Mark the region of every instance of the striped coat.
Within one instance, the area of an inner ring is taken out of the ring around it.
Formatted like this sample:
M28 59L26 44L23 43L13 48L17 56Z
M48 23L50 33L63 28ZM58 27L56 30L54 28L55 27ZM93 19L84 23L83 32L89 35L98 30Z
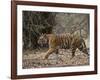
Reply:
M46 53L45 58L48 58L49 55L53 53L52 52L56 51L54 52L58 53L58 50L59 48L70 49L72 50L72 58L75 54L75 52L77 48L81 51L85 53L86 54L88 54L87 49L85 43L85 42L82 38L81 39L79 35L67 33L65 34L45 34L41 35L38 41L38 42L40 45L47 44L48 42L49 48L49 49Z

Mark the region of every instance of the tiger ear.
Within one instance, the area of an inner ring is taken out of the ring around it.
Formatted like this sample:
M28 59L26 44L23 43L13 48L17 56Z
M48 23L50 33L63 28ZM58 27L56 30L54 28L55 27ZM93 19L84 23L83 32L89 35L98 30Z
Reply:
M40 34L45 37L46 37L46 34L44 33Z
M42 33L41 35L43 36L45 34Z
M44 34L43 34L45 38L46 36L45 32Z

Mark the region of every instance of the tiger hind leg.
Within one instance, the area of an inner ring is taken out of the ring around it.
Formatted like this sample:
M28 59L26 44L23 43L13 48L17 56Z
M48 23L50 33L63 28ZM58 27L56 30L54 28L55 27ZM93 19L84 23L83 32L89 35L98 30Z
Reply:
M85 41L83 40L79 48L78 49L84 53L89 56L88 51L86 47Z
M76 48L72 48L72 59L75 55Z

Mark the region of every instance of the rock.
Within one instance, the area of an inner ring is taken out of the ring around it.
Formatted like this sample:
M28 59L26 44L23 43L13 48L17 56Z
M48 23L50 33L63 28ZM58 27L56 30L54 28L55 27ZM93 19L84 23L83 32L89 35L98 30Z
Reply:
M72 54L70 49L59 49L59 54L52 53L48 58L49 59L42 59L42 56L46 55L44 54L46 53L42 51L42 52L37 51L39 52L36 54L23 55L23 68L36 68L51 67L58 67L63 66L61 67L66 66L66 67L69 66L76 66L81 65L79 66L84 65L89 65L89 57L85 54L78 50L74 53L76 54L71 60ZM31 51L30 53L32 53Z

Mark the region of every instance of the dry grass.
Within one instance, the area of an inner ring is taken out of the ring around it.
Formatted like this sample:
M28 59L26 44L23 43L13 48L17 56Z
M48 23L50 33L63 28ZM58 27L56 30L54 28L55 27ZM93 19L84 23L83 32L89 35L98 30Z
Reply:
M78 50L76 50L75 55L72 59L72 55L71 57L72 54L70 49L59 49L59 54L52 53L49 57L48 59L42 59L42 57L47 50L48 49L44 49L42 50L36 50L30 51L28 50L23 53L24 54L23 57L23 67L24 69L29 68L37 68L52 67L60 67L60 66L64 67L67 66L65 67L70 66L78 66L89 65L89 57L85 54Z

